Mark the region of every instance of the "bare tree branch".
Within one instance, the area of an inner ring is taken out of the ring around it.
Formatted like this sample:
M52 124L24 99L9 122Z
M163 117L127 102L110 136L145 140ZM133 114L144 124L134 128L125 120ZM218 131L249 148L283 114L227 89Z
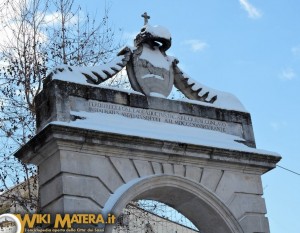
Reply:
M104 63L110 60L112 56L121 46L115 42L115 32L109 23L108 8L104 10L104 15L99 23L87 14L82 12L80 6L76 5L74 0L7 0L0 3L0 20L2 25L0 43L0 165L0 192L6 191L6 197L24 209L29 210L27 206L37 205L37 177L31 181L38 169L34 166L23 164L12 156L14 151L28 141L35 134L35 106L34 99L41 90L43 81L46 76L48 70L59 64L80 65L94 65ZM8 194L9 188L25 181L22 186L26 195L20 193ZM48 19L51 15L54 17L52 21Z

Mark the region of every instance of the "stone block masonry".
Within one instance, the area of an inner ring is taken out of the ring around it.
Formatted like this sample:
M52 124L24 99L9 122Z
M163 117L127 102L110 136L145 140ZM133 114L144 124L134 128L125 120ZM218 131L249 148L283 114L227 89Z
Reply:
M210 233L269 233L269 228L262 188L261 175L275 167L280 158L272 153L256 153L251 120L249 113L211 107L207 104L203 105L152 97L147 97L134 93L55 80L45 83L45 89L36 98L38 134L14 155L25 163L32 163L39 167L40 208L43 213L112 213L119 215L128 202L133 200L150 199L163 202L173 207L190 219L201 232ZM112 116L123 116L121 124L126 124L126 120L141 119L145 122L161 124L179 125L199 130L206 129L228 135L235 135L245 140L247 145L252 146L253 152L234 150L151 138L100 131L88 128L78 128L65 124L79 119L80 112L88 112L106 114L108 118ZM111 233L113 227L107 225L104 232Z
M255 142L250 114L249 113L217 108L213 107L208 104L204 105L191 103L182 101L177 101L154 97L148 97L135 93L117 90L66 82L58 80L53 80L45 84L45 90L38 95L36 99L37 113L37 126L39 131L50 122L55 121L69 122L75 120L70 111L78 111L97 112L111 114L118 114L127 117L180 125L191 127L196 127L225 133L241 137L245 140L245 144L251 147L255 147Z

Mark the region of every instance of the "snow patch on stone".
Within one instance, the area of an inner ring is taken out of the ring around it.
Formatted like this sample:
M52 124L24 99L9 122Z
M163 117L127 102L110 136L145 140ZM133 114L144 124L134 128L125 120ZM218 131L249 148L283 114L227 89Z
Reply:
M145 45L144 47L143 45L143 50L141 55L140 58L141 59L145 60L152 64L153 66L166 69L166 70L170 70L170 66L172 65L172 61L170 61L168 57L163 55L158 48L159 47L155 47L155 49L152 49Z
M83 75L85 74L89 75L95 82L99 79L99 75L103 81L107 79L109 77L111 77L104 73L107 72L112 75L116 73L113 69L120 71L123 67L117 64L122 64L122 60L124 59L124 56L117 56L114 60L106 64L95 66L89 67L73 66L61 65L56 67L53 72L52 79L78 83L83 84L87 84L87 78ZM94 73L98 73L97 77Z
M198 128L177 125L160 122L153 122L140 119L133 119L118 115L110 115L98 112L99 113L82 112L76 112L72 111L71 114L78 116L83 119L67 122L54 121L49 124L71 126L69 127L81 128L106 132L115 133L123 135L128 135L154 139L174 142L191 144L230 150L278 156L278 154L276 153L249 147L242 143L244 139L239 137L215 131Z
M148 24L146 25L142 28L142 31L144 27L144 31L143 33L149 32L147 33L149 33L155 37L158 37L163 38L169 40L171 39L171 34L168 29L162 26L158 25L152 26Z
M200 90L199 94L198 94L200 97L209 92L207 99L208 101L212 98L217 95L217 100L212 103L205 103L203 102L199 103L199 101L194 101L191 103L197 103L210 106L229 110L233 110L243 112L247 112L247 111L243 105L239 100L237 97L230 93L217 90L206 86L197 82L191 78L186 74L183 74L184 78L187 79L187 84L192 85L191 87L193 91L197 91ZM185 101L188 102L190 101Z
M151 74L147 74L141 77L142 79L149 78L153 78L161 80L164 80L163 77L159 76L160 75Z

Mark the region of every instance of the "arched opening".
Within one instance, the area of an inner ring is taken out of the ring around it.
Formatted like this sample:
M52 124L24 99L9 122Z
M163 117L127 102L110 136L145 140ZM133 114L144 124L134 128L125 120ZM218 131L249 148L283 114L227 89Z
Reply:
M226 206L214 195L199 184L180 177L168 175L160 175L158 176L151 176L144 178L136 179L120 187L110 198L104 208L104 213L110 212L119 215L129 202L136 200L146 199L155 200L166 204L174 208L185 216L199 229L201 233L242 233L243 231L238 222ZM111 233L113 226L108 224L104 232Z
M123 211L123 212L119 217L113 229L113 233L143 232L168 233L201 233L192 222L172 207L160 202L151 200L140 200L130 202Z

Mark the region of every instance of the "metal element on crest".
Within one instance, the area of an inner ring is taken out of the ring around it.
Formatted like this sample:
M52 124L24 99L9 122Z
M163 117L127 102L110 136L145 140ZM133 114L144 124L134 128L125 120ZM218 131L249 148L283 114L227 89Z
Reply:
M143 12L145 13L140 16L144 18L144 25L147 25L148 23L148 19L150 19L150 16L148 16L147 12Z

